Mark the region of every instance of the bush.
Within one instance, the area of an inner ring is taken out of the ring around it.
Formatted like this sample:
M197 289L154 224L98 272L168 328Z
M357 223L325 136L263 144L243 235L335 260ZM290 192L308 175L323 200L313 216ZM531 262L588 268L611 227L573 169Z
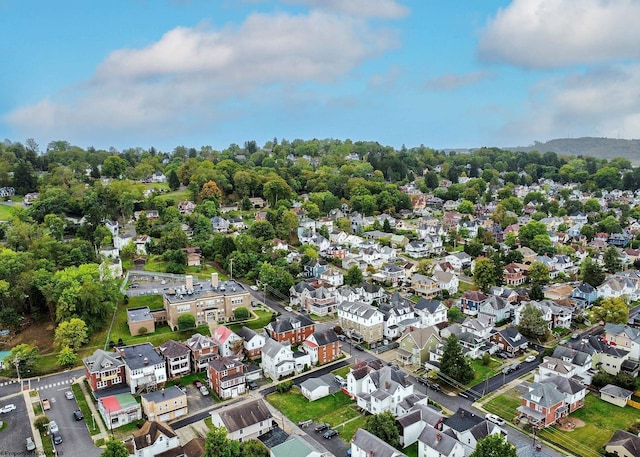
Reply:
M238 307L233 311L235 320L244 320L248 319L250 315L248 309L244 307Z
M488 366L490 364L491 358L490 354L488 353L484 353L482 357L482 363L484 366Z
M50 419L45 415L39 415L34 421L34 426L41 432L45 432L50 421Z
M193 315L189 314L183 314L178 317L178 326L179 330L185 330L195 328L195 318Z
M281 383L276 386L276 391L279 393L285 393L289 391L293 387L294 383L292 380L288 380Z
M139 328L138 333L139 335L143 335L147 333L148 331L148 330L145 326Z

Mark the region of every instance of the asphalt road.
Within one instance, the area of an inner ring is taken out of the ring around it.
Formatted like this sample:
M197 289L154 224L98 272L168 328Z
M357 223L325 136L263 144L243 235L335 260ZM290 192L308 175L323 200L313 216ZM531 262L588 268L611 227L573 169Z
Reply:
M482 397L497 390L505 384L530 372L537 368L541 362L540 358L538 358L532 362L521 362L518 369L508 374L499 373L472 388L460 393L461 396L470 398L471 400L476 401ZM516 359L507 359L512 360L512 364L516 363Z

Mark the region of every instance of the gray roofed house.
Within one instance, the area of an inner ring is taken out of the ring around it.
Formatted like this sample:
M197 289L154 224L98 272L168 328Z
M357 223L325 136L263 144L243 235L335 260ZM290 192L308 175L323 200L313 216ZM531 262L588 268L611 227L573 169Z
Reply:
M242 403L236 406L227 407L217 410L211 412L213 426L224 427L228 430L228 438L234 440L243 441L260 436L273 428L273 417L270 410L262 399Z
M295 435L283 443L282 443L275 446L270 449L270 455L273 457L321 457L323 454L317 451L308 443L300 437Z
M167 364L168 374L170 378L185 375L191 372L191 351L186 344L172 340L168 340L157 348L159 352Z
M125 365L120 354L97 349L92 355L84 358L83 361L85 368L86 377L91 387L92 391L103 389L114 386L122 386L125 381ZM117 376L113 377L115 371ZM102 380L103 376L106 380Z
M426 426L418 438L419 447L418 448L418 455L429 455L435 452L437 456L448 457L463 457L465 454L463 445L455 438L430 426ZM432 453L427 454L431 448Z
M600 389L600 395L602 400L603 400L621 407L625 407L627 403L631 398L633 392L615 385L609 384Z
M515 444L517 457L551 457L550 455L541 450L537 450L530 442L520 441Z
M351 440L351 450L353 455L360 455L363 453L370 456L370 452L374 452L375 457L406 457L406 455L371 433L363 429L358 429Z
M624 430L616 430L611 439L604 446L606 452L623 457L640 457L640 437Z
M303 395L310 401L314 401L329 395L330 391L330 385L325 381L321 378L309 378L300 384L300 388Z
M474 426L484 421L483 417L479 416L474 413L464 409L465 408L459 408L456 413L444 420L444 430L450 428L458 432L466 431L470 429Z

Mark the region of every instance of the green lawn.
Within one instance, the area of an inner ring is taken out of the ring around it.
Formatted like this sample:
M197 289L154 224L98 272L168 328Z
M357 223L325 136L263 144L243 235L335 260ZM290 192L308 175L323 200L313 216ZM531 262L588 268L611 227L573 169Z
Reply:
M475 359L471 360L471 365L474 370L475 375L473 380L469 384L469 386L474 386L484 381L488 378L498 373L500 370L501 363L492 357L489 364L485 366L480 359Z
M417 442L402 450L403 453L407 455L407 457L418 457L418 444Z
M340 437L344 440L349 444L352 438L356 431L360 428L364 428L367 417L361 416L357 418L337 427Z
M350 370L350 366L345 366L332 371L332 374L337 375L339 375L346 379L347 375L348 374Z
M256 330L261 329L267 325L271 321L273 313L271 311L267 311L256 309L251 309L250 313L251 311L258 318L256 319L249 320L242 323L233 323L228 326L234 332L245 326L251 329Z
M129 303L126 308L134 308L139 307L148 306L150 310L162 309L164 305L163 304L163 299L161 295L146 295L142 296L135 296L129 298Z
M311 402L304 397L300 391L294 389L284 394L273 393L265 398L277 409L295 423L306 420L311 419L317 422L327 421L333 426L343 422L348 419L340 420L340 418L350 416L350 406L353 402L348 395L342 392L338 392L315 401ZM332 422L325 418L331 417L335 422Z
M82 413L85 419L86 424L89 431L92 436L100 433L100 430L94 419L92 419L92 414L85 397L79 384L73 383L71 386L72 391L76 399L78 406Z
M551 430L544 430L539 434L549 440L555 442L564 448L587 457L591 455L599 455L603 447L617 429L626 430L631 424L640 420L640 410L629 407L621 408L602 400L590 393L585 399L585 406L569 416L585 421L585 426L577 428L569 432L562 431L553 426Z
M480 289L475 284L466 282L464 281L460 281L459 284L458 293L463 293L469 291L476 291Z
M5 204L0 204L0 220L5 221L9 220L11 216L13 213L13 207Z
M485 409L490 412L496 414L509 421L513 419L517 416L517 408L522 405L520 395L517 390L511 389L502 394L493 398L483 405Z

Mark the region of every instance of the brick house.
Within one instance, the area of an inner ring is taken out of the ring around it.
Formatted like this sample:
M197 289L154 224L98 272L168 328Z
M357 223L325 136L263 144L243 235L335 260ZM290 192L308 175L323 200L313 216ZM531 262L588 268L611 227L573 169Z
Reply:
M85 370L86 378L93 391L100 390L115 386L121 386L125 384L125 365L119 353L108 352L98 349L90 356L83 359Z
M218 359L210 361L208 365L207 374L211 389L222 399L233 398L246 392L246 380L244 372L244 366L238 359L227 357L223 357Z
M304 316L296 315L290 316L282 316L277 318L275 322L270 322L265 328L269 336L273 339L281 343L284 342L288 342L293 346L303 342L305 340L315 331L315 325L311 320Z
M564 395L551 383L532 383L529 391L522 396L522 404L518 409L519 416L520 420L528 423L537 428L545 428L555 424L557 420L568 415L568 407L565 403Z
M165 361L167 368L167 373L169 378L173 378L183 376L191 372L191 353L190 349L186 344L172 340L169 340L158 347L158 351Z
M521 266L515 263L510 263L504 267L503 272L503 276L504 284L508 286L518 286L524 284L526 281L526 272L524 268L521 268Z
M490 341L499 346L503 350L509 354L514 355L519 352L524 352L528 347L528 340L521 335L515 327L508 327L494 333L489 337Z
M333 329L328 329L323 331L316 331L305 340L302 344L303 350L310 354L312 364L322 365L338 359L341 355L340 344L337 335Z
M191 353L191 365L194 371L202 371L206 369L210 361L219 357L219 352L218 347L215 343L212 338L196 333L195 333L185 342Z

